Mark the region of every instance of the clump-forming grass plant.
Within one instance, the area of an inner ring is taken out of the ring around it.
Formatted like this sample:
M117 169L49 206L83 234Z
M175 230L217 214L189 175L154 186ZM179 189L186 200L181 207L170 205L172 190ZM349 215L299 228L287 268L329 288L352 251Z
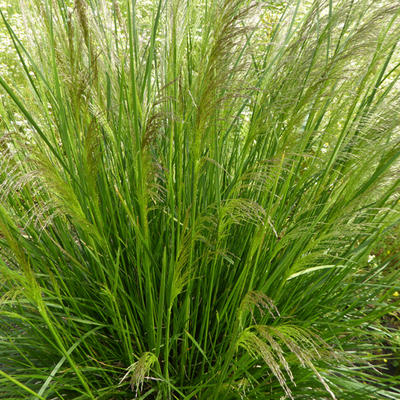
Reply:
M263 29L259 5L240 0L157 0L149 8L131 1L79 0L34 0L23 5L27 39L21 42L3 14L3 23L12 39L26 80L23 94L13 88L12 82L0 77L0 84L12 101L1 106L0 307L0 399L8 399L302 399L394 399L400 396L395 379L386 375L376 350L382 341L391 341L391 332L378 325L379 317L396 307L390 299L398 281L395 272L385 273L385 266L366 262L376 240L396 223L399 188L399 71L400 5L393 1L337 0L291 3L260 44L258 29ZM31 130L11 131L13 111L17 106Z

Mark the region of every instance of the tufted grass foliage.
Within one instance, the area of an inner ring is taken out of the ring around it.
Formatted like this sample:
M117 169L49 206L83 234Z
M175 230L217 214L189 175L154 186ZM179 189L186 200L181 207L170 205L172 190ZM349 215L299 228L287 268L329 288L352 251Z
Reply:
M0 86L9 99L1 108L0 237L0 399L284 399L393 399L400 395L397 378L385 373L380 348L391 341L394 333L378 324L380 316L397 309L391 294L400 287L397 272L387 264L368 264L368 254L383 234L398 223L400 135L399 72L400 5L384 0L290 2L282 17L258 4L240 0L156 0L150 4L113 0L36 0L23 4L26 38L20 39L2 11L3 25L13 42L24 80L24 92L0 74ZM16 107L30 129L16 129L12 123Z

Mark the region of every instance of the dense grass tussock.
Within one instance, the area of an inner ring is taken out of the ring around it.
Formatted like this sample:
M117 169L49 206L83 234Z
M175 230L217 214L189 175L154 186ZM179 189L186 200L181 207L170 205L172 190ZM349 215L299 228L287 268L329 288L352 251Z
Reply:
M399 288L397 271L390 262L368 264L368 256L376 241L398 221L400 135L399 74L400 3L387 0L291 2L280 20L256 4L240 0L158 0L149 9L132 1L80 0L36 0L25 4L24 18L27 40L19 40L5 17L3 23L14 43L25 80L22 92L0 76L0 84L11 99L1 105L0 300L0 399L329 399L400 399L395 378L385 374L384 361L376 350L394 340L393 332L379 325L379 317L395 309L392 293ZM16 129L12 122L15 111L24 116L31 129ZM259 13L269 16L271 27L266 30ZM257 35L260 28L270 36Z

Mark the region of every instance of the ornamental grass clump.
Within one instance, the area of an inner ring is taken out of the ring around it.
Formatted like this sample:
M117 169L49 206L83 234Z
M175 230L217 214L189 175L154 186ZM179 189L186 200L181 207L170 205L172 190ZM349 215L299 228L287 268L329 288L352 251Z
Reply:
M368 263L368 257L378 240L398 223L400 135L399 72L400 4L387 0L290 2L281 16L267 6L240 0L162 0L141 4L134 1L78 0L36 0L23 4L26 38L20 39L3 13L3 25L13 42L24 80L22 91L0 75L0 85L8 97L1 109L0 230L0 399L216 399L394 399L399 397L398 380L385 372L381 343L391 343L393 332L379 325L379 318L397 308L392 295L399 287L398 272L386 263ZM29 129L13 129L14 112L22 115Z

